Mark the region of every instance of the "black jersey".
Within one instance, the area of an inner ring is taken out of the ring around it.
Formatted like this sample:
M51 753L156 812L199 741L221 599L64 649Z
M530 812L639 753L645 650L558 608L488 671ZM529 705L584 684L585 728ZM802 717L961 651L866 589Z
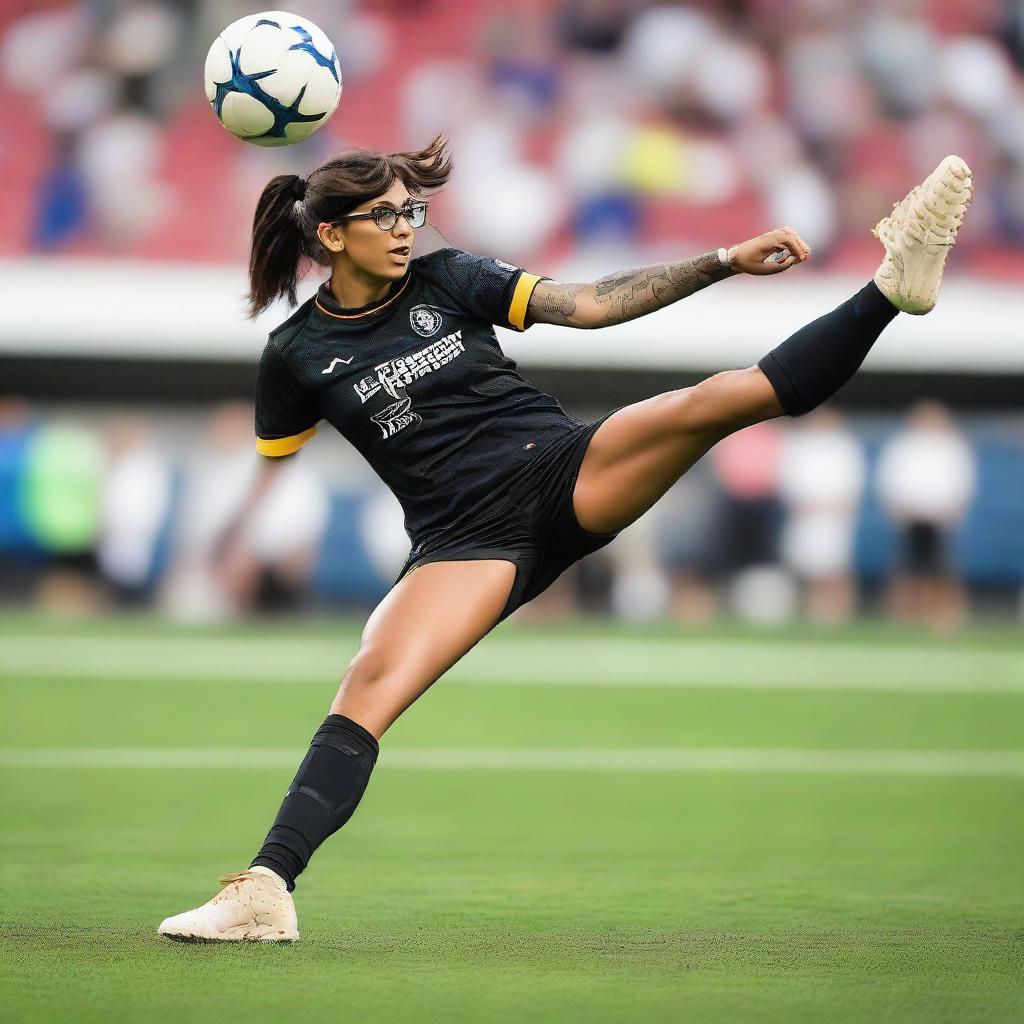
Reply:
M257 449L266 456L292 454L314 435L318 421L325 419L355 446L402 504L407 532L414 545L437 533L482 500L545 445L581 424L552 397L533 386L501 351L492 324L524 330L527 304L539 277L495 259L481 257L453 248L444 248L410 261L407 271L375 304L355 309L341 308L326 282L282 324L272 331L259 365L255 397Z

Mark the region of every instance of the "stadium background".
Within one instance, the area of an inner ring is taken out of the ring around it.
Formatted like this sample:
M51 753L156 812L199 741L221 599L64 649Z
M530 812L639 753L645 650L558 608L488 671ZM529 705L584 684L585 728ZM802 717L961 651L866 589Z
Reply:
M3 105L0 271L4 298L0 538L8 602L80 610L129 602L200 618L272 607L368 607L384 593L402 559L404 536L394 504L342 439L320 432L252 547L255 562L281 571L235 582L229 599L200 569L212 521L240 500L252 454L244 418L257 354L281 307L251 325L241 315L248 230L258 191L274 172L307 171L343 145L411 149L443 129L451 137L457 168L451 187L434 201L431 220L455 243L567 281L728 245L783 223L794 223L815 249L813 265L783 279L735 281L621 328L584 334L541 326L501 340L531 378L586 416L754 359L800 324L828 310L874 271L880 247L867 230L948 151L962 154L980 183L936 316L899 322L836 404L846 422L813 445L787 422L708 465L623 540L566 580L549 602L639 618L703 619L730 612L783 621L801 612L800 586L826 578L858 591L853 606L871 613L899 608L884 590L901 566L901 527L879 482L878 455L914 401L934 397L951 408L972 464L940 488L935 515L976 609L1014 615L1024 566L1024 433L1019 413L1024 219L1024 15L1016 2L795 3L483 2L305 3L301 9L335 39L345 76L340 112L308 145L271 151L240 145L215 123L198 83L209 39L248 7L237 3L9 3L0 11L0 101ZM211 513L203 482L226 475L238 484ZM851 600L826 598L812 618L846 618ZM817 457L832 469L828 485L803 461ZM963 618L951 609L932 618L940 629Z
M201 93L201 65L214 34L253 7L222 2L0 0L0 789L3 901L0 917L1 1021L252 1020L496 1021L1002 1022L1022 1019L1021 893L1024 663L1019 622L1024 553L1024 346L1024 4L1018 0L757 0L701 3L404 1L295 3L337 43L346 88L336 116L309 144L274 152L242 145L218 127ZM747 431L701 464L642 522L488 637L387 733L370 790L353 823L318 851L296 894L303 941L289 950L188 947L158 941L156 923L213 895L216 874L240 868L257 845L358 641L363 621L406 552L398 508L344 441L325 429L294 459L230 573L210 575L208 544L254 470L251 394L255 361L280 308L251 325L242 318L247 234L258 191L278 171L307 171L343 145L417 148L442 129L451 136L458 172L431 217L456 244L568 280L701 252L792 222L815 248L813 264L776 279L729 281L637 322L594 333L539 327L500 340L529 376L587 415L754 360L800 325L839 303L873 273L880 250L868 229L948 152L968 159L979 185L935 314L897 320L827 417ZM907 596L907 508L948 545L917 604Z

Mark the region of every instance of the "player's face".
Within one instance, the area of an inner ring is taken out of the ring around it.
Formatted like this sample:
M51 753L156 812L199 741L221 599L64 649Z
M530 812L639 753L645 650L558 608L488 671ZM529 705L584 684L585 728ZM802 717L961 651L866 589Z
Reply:
M344 251L359 270L376 277L394 279L403 277L413 253L415 230L410 227L406 217L400 216L390 230L380 229L373 219L348 220L343 224L341 235L344 242ZM397 210L413 200L405 186L399 179L384 194L355 208L351 213L368 213L379 206L389 206Z

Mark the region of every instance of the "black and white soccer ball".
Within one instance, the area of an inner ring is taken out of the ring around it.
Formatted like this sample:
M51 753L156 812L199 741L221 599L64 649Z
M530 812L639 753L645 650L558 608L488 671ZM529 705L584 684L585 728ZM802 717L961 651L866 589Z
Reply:
M221 124L236 137L259 146L282 146L297 143L311 136L328 120L340 101L342 78L336 50L326 35L308 19L282 11L268 11L243 17L229 25L212 44L205 63L205 94Z

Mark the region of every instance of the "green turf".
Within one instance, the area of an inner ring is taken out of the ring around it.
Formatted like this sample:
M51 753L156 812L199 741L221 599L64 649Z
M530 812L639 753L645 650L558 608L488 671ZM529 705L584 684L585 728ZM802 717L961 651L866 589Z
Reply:
M869 759L878 752L977 754L1024 750L1024 642L1011 630L978 631L951 643L872 627L823 636L794 631L767 637L729 629L693 639L663 628L635 632L585 624L535 631L509 622L390 732L368 794L352 824L319 851L296 894L303 941L289 948L181 946L156 937L158 920L208 899L218 873L240 868L259 844L292 773L280 764L300 755L324 712L358 634L329 623L237 626L217 631L170 630L149 619L71 625L20 618L0 619L0 797L3 901L0 905L0 1020L21 1021L535 1021L1006 1022L1024 1019L1024 773L893 773L389 767L387 757L426 751L591 751L697 750L846 752ZM124 750L269 750L277 760L268 768L26 767L25 752ZM38 670L25 665L24 644L39 646ZM296 666L274 684L277 662ZM594 685L587 685L587 650L594 659ZM145 670L149 640L160 664ZM545 660L560 668L538 681Z

